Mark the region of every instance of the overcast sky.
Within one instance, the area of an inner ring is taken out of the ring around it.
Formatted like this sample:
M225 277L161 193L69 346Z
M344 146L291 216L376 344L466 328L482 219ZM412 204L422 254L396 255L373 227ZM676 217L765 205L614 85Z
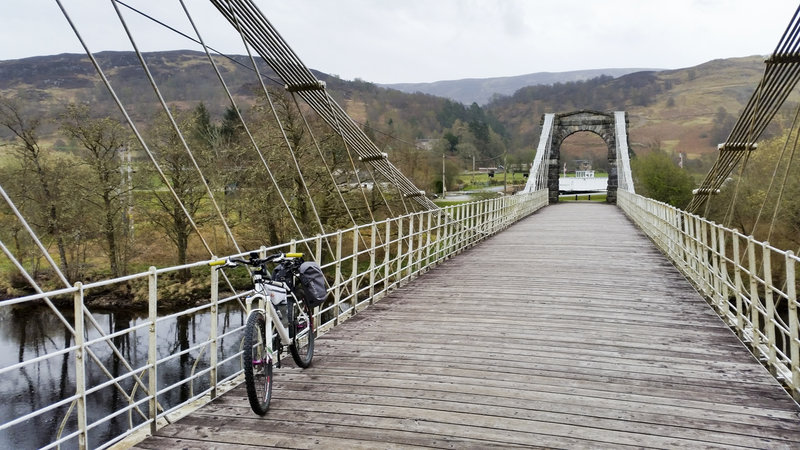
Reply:
M348 79L359 78L376 83L417 82L603 68L686 68L714 59L772 53L798 5L791 0L361 0L256 0L257 4L307 66ZM0 1L4 4L0 16L0 60L64 53L84 53L55 0ZM92 51L132 49L109 0L61 0ZM238 36L206 0L185 0L207 44L227 53L245 54ZM191 48L199 49L196 45L121 7L138 44L143 51ZM178 0L124 0L129 4L189 34L194 34Z

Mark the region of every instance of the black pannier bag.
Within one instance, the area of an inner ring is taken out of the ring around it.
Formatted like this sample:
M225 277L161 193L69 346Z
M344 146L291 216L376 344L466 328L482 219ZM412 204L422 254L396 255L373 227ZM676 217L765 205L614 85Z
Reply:
M302 262L299 268L300 281L302 285L306 301L310 309L322 305L327 297L326 281L322 270L318 264L312 261Z

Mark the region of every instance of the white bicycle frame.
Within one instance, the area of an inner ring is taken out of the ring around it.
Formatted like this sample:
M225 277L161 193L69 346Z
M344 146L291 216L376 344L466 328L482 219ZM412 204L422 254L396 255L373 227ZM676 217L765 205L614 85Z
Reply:
M292 343L289 334L288 328L284 325L278 312L270 298L276 294L281 294L285 295L287 308L292 307L291 302L300 302L286 283L269 280L264 280L253 276L254 294L245 298L246 305L250 306L256 300L259 308L252 309L249 314L251 315L258 312L264 313L266 320L265 328L270 330L270 338L265 344L271 358L275 349L271 349L272 343L272 333L273 325L283 345L288 346ZM311 318L307 318L308 323L311 323ZM306 332L312 328L307 327ZM281 293L278 289L285 291ZM275 289L268 289L271 287Z

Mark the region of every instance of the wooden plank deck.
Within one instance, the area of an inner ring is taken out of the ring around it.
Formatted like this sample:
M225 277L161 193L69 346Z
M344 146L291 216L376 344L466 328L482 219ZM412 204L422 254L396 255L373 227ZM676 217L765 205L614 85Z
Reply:
M141 448L219 448L264 447L389 448L420 447L473 448L502 447L598 448L651 447L797 448L800 444L800 409L685 280L618 208L609 205L584 203L552 205L424 275L318 340L312 367L304 371L287 366L277 371L270 411L263 419L251 413L242 386L137 445Z

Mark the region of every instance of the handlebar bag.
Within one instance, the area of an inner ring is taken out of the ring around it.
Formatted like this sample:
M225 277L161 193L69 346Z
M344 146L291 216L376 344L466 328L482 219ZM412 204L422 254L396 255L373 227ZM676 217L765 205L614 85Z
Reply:
M306 301L311 308L319 306L324 302L327 296L327 291L325 277L319 265L312 261L302 262L299 268L299 277L305 296Z

